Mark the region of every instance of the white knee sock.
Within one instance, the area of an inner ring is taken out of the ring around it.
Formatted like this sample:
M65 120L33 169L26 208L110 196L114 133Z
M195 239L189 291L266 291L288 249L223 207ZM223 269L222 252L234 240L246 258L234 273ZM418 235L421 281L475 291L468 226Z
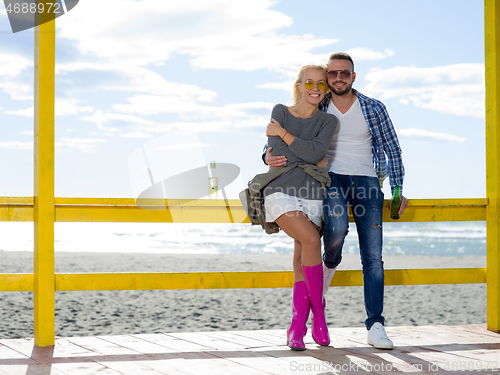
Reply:
M330 268L326 267L323 263L323 295L326 295L332 279L334 275L337 268L338 267L332 268Z

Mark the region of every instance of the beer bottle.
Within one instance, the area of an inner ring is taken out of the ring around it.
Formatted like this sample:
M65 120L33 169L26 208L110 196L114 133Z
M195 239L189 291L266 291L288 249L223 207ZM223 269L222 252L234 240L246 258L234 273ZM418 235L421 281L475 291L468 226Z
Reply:
M208 182L208 188L209 192L208 197L211 199L217 199L218 197L218 179L216 173L216 165L215 161L211 161L210 166L210 172Z
M400 216L398 212L400 208L402 202L399 185L396 185L394 190L394 194L391 200L391 211L390 218L394 220L399 220Z

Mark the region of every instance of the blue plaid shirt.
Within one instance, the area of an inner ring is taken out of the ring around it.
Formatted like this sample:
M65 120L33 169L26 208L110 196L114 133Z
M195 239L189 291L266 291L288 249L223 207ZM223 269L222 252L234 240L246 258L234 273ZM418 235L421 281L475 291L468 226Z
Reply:
M402 153L396 133L388 113L384 104L376 99L370 98L360 93L356 89L351 89L357 97L360 103L364 117L372 135L372 147L373 163L374 167L377 172L381 189L383 186L383 181L388 174L391 187L393 193L395 185L399 185L402 190L405 171L402 159ZM319 109L326 112L331 101L332 92L328 92L318 107Z

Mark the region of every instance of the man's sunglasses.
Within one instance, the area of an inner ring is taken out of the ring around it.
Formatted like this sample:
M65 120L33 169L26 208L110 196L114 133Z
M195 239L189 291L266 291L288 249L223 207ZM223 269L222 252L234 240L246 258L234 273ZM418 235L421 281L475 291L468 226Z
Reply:
M326 82L322 81L320 81L316 82L312 80L308 80L304 83L304 87L308 90L312 89L312 88L316 85L319 90L324 91L327 89L327 85Z
M331 70L327 72L328 77L331 78L336 79L339 74L340 74L340 78L345 80L349 79L352 73L353 73L352 71L344 70Z

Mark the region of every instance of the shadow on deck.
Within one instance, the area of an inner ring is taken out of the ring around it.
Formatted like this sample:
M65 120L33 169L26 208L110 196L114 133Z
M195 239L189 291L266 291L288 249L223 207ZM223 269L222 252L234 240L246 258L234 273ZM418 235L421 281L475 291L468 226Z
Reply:
M285 330L188 332L164 334L144 334L120 336L81 337L57 338L55 346L42 348L35 347L32 339L10 339L0 340L0 374L47 375L72 374L134 374L217 374L359 374L363 373L382 374L401 372L408 374L500 374L500 335L487 330L485 325L468 325L464 326L433 326L387 327L387 333L397 347L393 350L378 350L366 344L366 332L365 328L329 328L332 341L330 347L320 347L313 342L309 332L306 338L307 350L302 352L292 351L285 345Z

